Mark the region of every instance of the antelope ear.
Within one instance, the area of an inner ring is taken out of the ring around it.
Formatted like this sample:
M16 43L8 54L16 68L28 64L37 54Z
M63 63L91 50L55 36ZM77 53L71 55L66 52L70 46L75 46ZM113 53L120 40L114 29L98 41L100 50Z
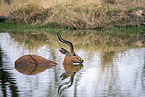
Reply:
M62 48L59 50L62 54L65 54L69 52L65 49L63 48Z

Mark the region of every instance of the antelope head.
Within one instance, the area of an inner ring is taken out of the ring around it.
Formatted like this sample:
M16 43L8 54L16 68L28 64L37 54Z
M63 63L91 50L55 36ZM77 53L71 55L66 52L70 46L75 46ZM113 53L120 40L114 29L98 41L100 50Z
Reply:
M58 38L60 41L61 42L66 44L70 47L70 51L65 50L67 49L61 48L59 51L63 54L65 54L65 59L64 57L63 65L67 64L80 63L80 64L83 63L84 60L79 57L74 51L73 44L69 41L65 40L61 37L60 33L57 33Z

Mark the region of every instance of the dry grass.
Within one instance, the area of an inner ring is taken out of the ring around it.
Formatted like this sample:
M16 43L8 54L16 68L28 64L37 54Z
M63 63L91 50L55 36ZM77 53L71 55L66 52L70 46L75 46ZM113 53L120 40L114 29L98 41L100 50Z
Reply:
M144 22L145 14L145 5L144 7L145 1L143 0L52 0L24 0L13 0L10 5L9 5L2 0L1 1L0 7L2 5L5 9L0 12L1 15L7 15L10 17L10 21L14 23L32 24L34 25L39 24L43 25L47 25L55 27L66 27L78 29L95 29L110 28L113 26L134 26Z
M0 16L8 16L10 13L10 9L8 3L5 3L4 0L1 0L0 3Z

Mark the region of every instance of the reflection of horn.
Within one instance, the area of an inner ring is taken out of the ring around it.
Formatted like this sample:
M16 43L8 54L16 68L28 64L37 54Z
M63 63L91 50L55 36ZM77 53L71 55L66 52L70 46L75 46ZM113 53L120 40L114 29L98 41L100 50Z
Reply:
M68 64L69 65L63 65L65 70L65 73L64 73L59 77L63 79L62 80L66 79L66 78L70 77L70 80L69 81L64 83L59 86L58 91L59 96L60 96L62 92L66 89L67 89L73 85L74 77L78 71L79 71L83 68L83 64L76 65L72 65Z
M74 51L73 46L73 45L70 41L64 40L61 36L59 32L57 34L59 40L63 43L68 44L71 50L72 53Z
M74 81L75 72L74 75L72 75L69 81L70 82L66 82L59 86L58 91L59 96L60 96L62 92L66 89L67 89L73 85L73 79ZM69 84L69 83L71 84L61 89L62 86L65 85Z

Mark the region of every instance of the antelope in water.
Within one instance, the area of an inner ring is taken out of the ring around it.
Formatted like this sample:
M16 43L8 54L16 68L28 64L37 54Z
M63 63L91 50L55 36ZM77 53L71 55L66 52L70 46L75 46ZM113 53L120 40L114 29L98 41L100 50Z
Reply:
M70 51L65 50L67 49L61 48L59 51L63 54L65 54L65 59L64 57L63 65L65 72L66 73L64 73L59 77L62 77L62 81L63 80L69 77L70 77L70 78L69 82L66 82L59 86L58 91L59 95L61 95L61 92L65 89L70 88L68 87L72 86L74 77L77 71L78 72L81 68L82 70L83 65L84 64L82 64L84 60L79 57L74 51L73 44L69 41L65 40L61 37L60 33L57 33L58 38L60 41L61 42L66 44L70 47ZM62 86L69 84L69 83L71 84L61 89ZM74 65L74 63L79 63L76 65Z

